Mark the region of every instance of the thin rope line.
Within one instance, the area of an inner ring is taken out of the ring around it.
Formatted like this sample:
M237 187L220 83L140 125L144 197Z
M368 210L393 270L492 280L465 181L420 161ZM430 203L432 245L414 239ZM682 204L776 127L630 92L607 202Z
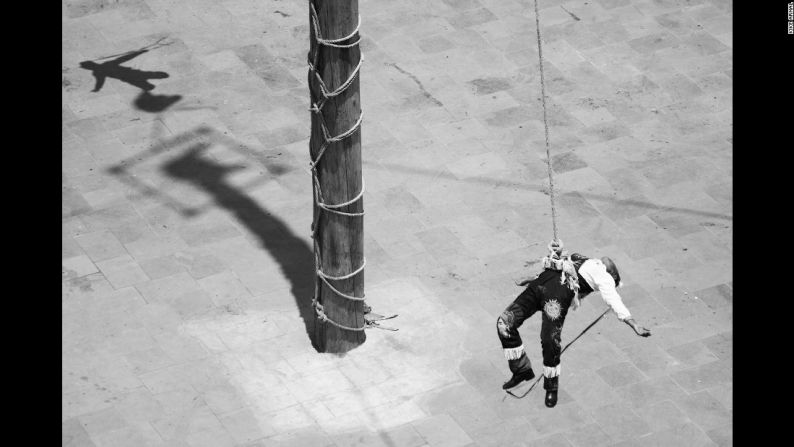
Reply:
M361 24L361 16L359 15L356 28L350 33L347 36L335 39L329 39L321 38L322 34L320 31L319 21L317 13L313 3L310 0L310 11L313 24L317 43L328 46L338 48L349 48L359 44L360 38L355 42L348 44L340 44L338 43L353 38L357 32L358 34Z
M353 198L345 202L333 205L327 204L323 202L317 204L327 210L330 210L344 207L352 204L359 200L363 196L364 192L364 183L362 178L362 188L359 194L358 194Z
M366 264L366 259L363 259L362 265L354 271L346 275L338 276L333 276L326 274L319 269L318 270L318 274L322 277L327 279L336 280L343 280L348 279L363 271Z
M554 240L557 240L556 210L555 203L554 187L549 144L549 133L547 119L547 112L545 88L545 80L543 66L542 48L538 6L538 0L534 0L534 5L536 20L536 26L539 61L539 65L541 80L542 103L546 153L547 157L546 159L549 181L549 189L551 205L553 229L553 234Z
M332 285L330 283L326 278L325 276L321 275L319 275L323 282L334 292L338 295L353 301L365 301L365 297L357 297L345 294L338 290Z

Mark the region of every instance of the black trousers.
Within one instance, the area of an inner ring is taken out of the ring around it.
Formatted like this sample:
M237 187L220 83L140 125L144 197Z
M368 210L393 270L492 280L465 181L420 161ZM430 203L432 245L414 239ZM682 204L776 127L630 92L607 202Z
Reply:
M527 287L505 310L497 319L497 331L511 372L516 373L524 372L531 369L531 364L523 349L523 342L518 330L525 320L539 311L542 313L542 323L540 335L544 367L555 368L560 364L561 344L561 334L565 318L574 296L574 292L560 282L560 271L545 270L534 280L529 283Z

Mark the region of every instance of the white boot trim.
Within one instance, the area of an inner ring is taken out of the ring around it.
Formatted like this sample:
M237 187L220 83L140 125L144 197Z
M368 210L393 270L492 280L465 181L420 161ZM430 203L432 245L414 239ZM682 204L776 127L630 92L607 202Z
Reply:
M504 348L504 355L507 360L516 360L520 358L524 353L524 349L523 344L519 346L514 348Z
M560 372L560 365L555 366L557 367L552 367L544 366L544 376L550 378L559 376Z

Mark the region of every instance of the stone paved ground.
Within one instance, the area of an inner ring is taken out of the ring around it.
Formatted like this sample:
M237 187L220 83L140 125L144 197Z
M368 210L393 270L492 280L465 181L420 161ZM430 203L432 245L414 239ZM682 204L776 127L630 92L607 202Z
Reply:
M496 316L521 291L512 283L533 271L552 233L546 179L533 3L527 0L360 0L365 63L361 80L364 127L366 294L377 312L399 312L399 332L369 331L367 343L342 358L313 351L298 305L311 294L311 184L307 173L309 121L305 58L308 46L308 9L305 1L251 0L63 0L62 179L63 336L62 397L63 446L455 446L462 445L591 446L703 446L732 445L732 6L729 0L540 0L552 148L559 207L560 236L571 250L615 259L627 284L621 293L635 317L653 330L652 338L641 339L610 315L563 356L560 402L554 410L543 407L541 390L522 400L505 400L500 385L509 376L494 329ZM93 76L79 62L121 54L159 41L166 43L122 64L155 74L148 97L134 86L111 78L95 93ZM562 338L570 340L605 308L597 294L569 318ZM538 317L521 328L536 370L541 366Z

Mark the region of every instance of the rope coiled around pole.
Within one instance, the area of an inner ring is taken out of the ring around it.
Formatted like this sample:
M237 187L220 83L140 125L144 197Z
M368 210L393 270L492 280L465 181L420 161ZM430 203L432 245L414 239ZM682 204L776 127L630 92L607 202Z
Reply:
M362 199L364 192L364 183L362 178L360 191L355 197L342 203L332 204L326 202L323 196L318 176L317 167L326 151L332 143L338 142L350 137L360 129L363 119L363 112L349 129L335 136L331 135L325 123L321 110L328 100L339 95L348 89L359 75L364 60L362 55L353 71L341 85L334 89L328 88L317 69L320 45L342 49L354 48L360 44L362 38L358 35L361 24L361 17L359 16L356 28L344 37L336 38L325 38L322 34L315 5L310 1L310 16L314 32L315 50L310 56L308 62L310 77L316 80L321 98L309 106L309 111L315 114L319 119L323 140L315 158L310 161L309 168L314 186L314 203L319 210L349 217L363 217L364 211L351 213L338 210ZM318 228L319 211L315 216L311 226L311 235L314 247L316 276L332 291L338 296L355 301L364 301L365 297L358 297L341 292L331 284L329 280L342 280L351 278L362 272L366 264L365 258L361 266L349 274L332 276L322 272L321 251L316 236ZM350 327L334 321L325 314L323 305L319 301L320 295L319 282L315 282L315 288L312 305L319 320L333 325L341 329L352 331L362 331L371 326L365 322L364 327ZM355 40L349 43L341 43L354 38Z

